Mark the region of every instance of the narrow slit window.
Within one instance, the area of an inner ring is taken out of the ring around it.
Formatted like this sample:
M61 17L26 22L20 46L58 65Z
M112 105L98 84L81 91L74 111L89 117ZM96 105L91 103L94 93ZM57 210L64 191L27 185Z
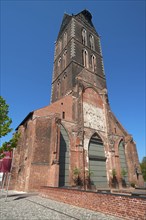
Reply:
M64 35L64 48L67 44L67 32L65 32Z
M82 53L83 59L83 63L84 67L88 68L88 52L85 50L83 50Z
M95 50L94 39L93 35L90 35L89 38L90 42L90 46L91 50Z
M87 34L85 29L83 29L82 32L82 42L86 47L87 45Z
M65 50L63 54L63 65L65 69L67 65L67 50Z
M91 57L91 63L92 71L95 71L96 69L96 58L93 54Z
M62 114L62 118L65 119L65 112L63 110Z
M114 129L116 135L117 130L116 132L116 127Z

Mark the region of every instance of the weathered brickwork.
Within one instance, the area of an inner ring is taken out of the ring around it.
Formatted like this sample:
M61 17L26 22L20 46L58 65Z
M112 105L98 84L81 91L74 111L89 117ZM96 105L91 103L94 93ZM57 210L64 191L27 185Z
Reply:
M40 195L44 197L45 197L73 205L85 208L115 216L120 217L123 219L141 220L145 220L146 216L146 200L143 198L132 197L123 195L119 196L119 195L110 194L106 194L91 192L67 189L53 188L46 187L42 187L41 190Z
M124 180L127 185L123 187L129 187L131 183L141 186L143 185L143 180L140 169L136 147L136 145L131 135L126 131L112 112L108 100L108 94L106 86L106 81L102 64L103 62L100 45L100 38L92 23L92 16L86 9L77 15L69 15L65 14L62 23L55 47L55 52L52 88L52 97L51 104L47 106L31 112L21 123L18 127L18 131L22 134L14 154L14 158L12 170L12 174L11 187L21 191L38 190L43 185L55 187L62 186L71 186L75 184L73 177L75 168L79 168L82 181L85 183L86 174L93 168L94 180L91 185L95 188L101 187L103 182L107 187L112 187L113 169L116 173L117 187L122 188ZM126 175L122 176L123 169L125 169Z

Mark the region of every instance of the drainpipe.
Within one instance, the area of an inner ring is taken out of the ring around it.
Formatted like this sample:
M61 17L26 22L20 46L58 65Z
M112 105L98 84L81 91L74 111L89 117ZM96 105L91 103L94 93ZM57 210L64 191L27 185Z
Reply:
M84 122L83 107L83 89L82 91L82 96L81 94L82 100L81 98L82 102L81 107L82 105L81 109L82 107L82 141L83 155L83 186L85 191L85 159L84 144Z
M84 118L83 103L83 88L82 90L81 98L82 106L81 104L82 110L82 140L83 154L83 184L84 190L86 190L85 175L85 156L84 141Z

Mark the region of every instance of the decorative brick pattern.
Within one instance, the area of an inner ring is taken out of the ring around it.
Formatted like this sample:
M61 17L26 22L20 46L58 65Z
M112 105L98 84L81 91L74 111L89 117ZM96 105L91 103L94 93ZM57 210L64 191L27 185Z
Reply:
M74 39L71 39L71 58L75 57L75 43Z
M71 37L75 37L75 22L74 18L72 18L71 27Z

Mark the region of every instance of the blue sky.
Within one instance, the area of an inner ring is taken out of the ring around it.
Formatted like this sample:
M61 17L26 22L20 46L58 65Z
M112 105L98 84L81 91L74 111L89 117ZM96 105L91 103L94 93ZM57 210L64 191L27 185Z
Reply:
M72 1L68 0L64 1L12 1L6 1L1 1L1 94L9 105L9 116L13 119L12 127L15 129L28 113L34 110L45 106L50 103L51 87L53 65L54 49L54 43L57 37L64 13L73 14L78 13L86 8L92 13L94 26L101 37L102 50L110 104L112 110L118 119L129 133L132 134L137 146L138 153L140 161L146 155L145 122L145 38L145 25L146 13L145 1L96 1L88 0L80 1L76 0ZM2 141L9 140L11 133L7 137L2 139Z

